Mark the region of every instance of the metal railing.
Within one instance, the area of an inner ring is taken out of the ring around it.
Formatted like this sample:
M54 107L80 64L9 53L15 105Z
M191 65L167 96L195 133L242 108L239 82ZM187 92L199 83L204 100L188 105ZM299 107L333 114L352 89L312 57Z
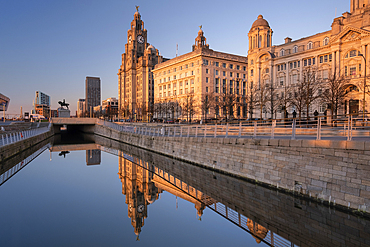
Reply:
M360 119L355 116L349 115L349 116L338 118L329 121L327 117L322 116L318 117L313 117L309 120L301 119L262 120L246 121L240 121L239 123L211 124L198 124L194 125L176 124L150 124L120 123L110 122L98 119L96 123L120 131L150 136L188 137L193 137L200 138L204 137L225 138L258 138L273 139L277 138L294 139L314 139L318 140L325 139L334 139L351 141L354 137L359 138L370 138L370 121Z
M0 137L0 146L3 146L15 143L41 134L45 133L49 131L51 126L51 123L49 123L48 127L40 127L32 129L27 130L19 131L3 134Z
M3 184L13 176L19 171L23 168L33 160L47 149L51 148L51 144L49 143L44 146L17 164L15 165L11 168L0 175L0 186Z

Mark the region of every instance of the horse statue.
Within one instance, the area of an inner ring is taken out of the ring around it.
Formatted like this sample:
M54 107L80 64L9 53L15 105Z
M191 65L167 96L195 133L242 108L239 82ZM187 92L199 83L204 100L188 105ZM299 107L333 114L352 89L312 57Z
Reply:
M66 108L69 109L69 103L65 103L65 99L62 100L64 101L58 101L58 104L60 104L62 109L63 107L64 106L68 107Z

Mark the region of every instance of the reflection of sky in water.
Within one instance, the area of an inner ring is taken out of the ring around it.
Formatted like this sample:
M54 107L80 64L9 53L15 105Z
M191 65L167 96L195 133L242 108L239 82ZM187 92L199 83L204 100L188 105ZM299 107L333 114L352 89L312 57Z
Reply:
M176 197L167 192L160 194L160 198L148 207L148 217L144 221L144 225L140 234L140 241L136 241L136 237L128 214L128 210L122 190L122 184L118 176L118 157L102 152L101 165L86 166L86 151L73 151L64 158L53 152L53 159L49 162L49 152L45 152L0 187L0 226L1 246L171 246L264 246L263 243L257 244L254 238L246 232L210 210L205 208L201 221L198 221L197 212L193 204L178 198L178 207L176 210Z

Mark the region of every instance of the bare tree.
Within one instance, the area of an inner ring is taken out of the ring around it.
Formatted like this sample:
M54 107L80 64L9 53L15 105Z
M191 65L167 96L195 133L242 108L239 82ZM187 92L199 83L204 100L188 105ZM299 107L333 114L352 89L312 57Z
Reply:
M280 95L280 97L278 97L278 104L282 111L284 111L284 118L288 118L287 117L286 113L289 106L290 106L292 93L292 87L291 85L287 85L287 83L286 82L283 86L283 89L281 93L277 95Z
M207 115L212 107L214 103L214 94L212 93L206 93L201 96L201 104L200 108L204 119L206 121L207 119Z
M192 118L195 114L197 109L196 108L196 104L193 93L192 95L188 95L182 99L181 106L182 104L182 113L185 115L188 122L190 121L191 123Z
M299 80L296 85L292 89L293 97L290 98L290 104L296 107L298 111L299 115L299 120L301 120L303 110L305 109L307 116L307 120L309 120L309 111L310 107L319 97L318 92L320 88L320 84L321 80L317 76L316 71L311 68L308 68L303 71L302 80Z
M279 107L279 98L278 93L276 89L273 85L273 83L272 82L268 91L267 98L267 100L266 105L269 110L270 115L273 120L274 118L274 116Z
M270 88L268 84L265 84L265 82L261 82L257 90L255 90L254 95L256 106L259 106L260 110L260 118L262 118L263 111L265 108L266 104L269 100L269 88Z
M291 93L290 91L288 95L290 105L295 107L295 108L298 112L299 120L301 120L302 112L305 106L305 92L306 88L303 81L299 81L294 85L292 87Z
M328 104L331 110L331 116L333 120L334 117L336 118L342 102L344 102L345 97L347 94L347 86L348 80L343 76L345 75L341 75L340 70L335 67L333 72L329 77L323 87L323 93L321 93L320 98L321 102L324 103Z

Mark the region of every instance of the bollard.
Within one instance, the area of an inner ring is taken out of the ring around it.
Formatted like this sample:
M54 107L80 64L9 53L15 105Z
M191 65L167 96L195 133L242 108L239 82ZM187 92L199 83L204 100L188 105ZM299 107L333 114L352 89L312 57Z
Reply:
M291 139L294 140L295 140L296 134L296 119L293 119L292 128L292 135Z
M318 117L317 130L317 140L321 140L321 117Z
M204 138L206 138L207 134L207 125L205 125L204 130Z
M256 138L257 130L257 121L255 121L254 124L254 129L253 138Z
M240 139L241 135L241 129L242 125L240 121L239 126L239 131L238 136Z
M180 126L180 137L182 137L182 126Z
M196 126L195 138L196 136L197 138L198 132L198 126Z
M226 127L225 139L226 138L228 137L228 133L229 125L227 122Z
M187 137L189 137L190 133L190 126L188 126Z
M274 132L276 125L276 120L273 120L271 128L271 139L274 139Z

